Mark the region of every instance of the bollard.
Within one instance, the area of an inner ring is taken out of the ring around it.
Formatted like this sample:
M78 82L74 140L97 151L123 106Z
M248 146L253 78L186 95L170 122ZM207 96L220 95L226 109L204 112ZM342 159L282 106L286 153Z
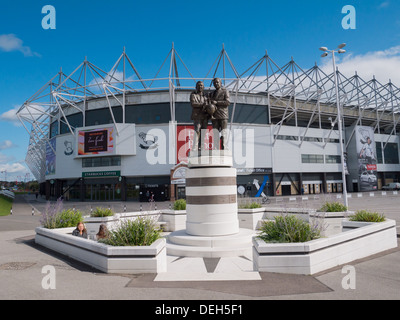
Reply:
M169 205L169 209L171 210L172 209L171 202Z
M142 204L140 204L140 211L142 211Z
M124 205L124 212L126 212L126 205Z
M11 208L10 215L12 215L13 214L12 207Z
M92 216L93 210L92 206L91 205L90 208L90 212Z
M32 217L34 214L34 208L32 206Z
M155 210L157 210L157 204L155 204Z

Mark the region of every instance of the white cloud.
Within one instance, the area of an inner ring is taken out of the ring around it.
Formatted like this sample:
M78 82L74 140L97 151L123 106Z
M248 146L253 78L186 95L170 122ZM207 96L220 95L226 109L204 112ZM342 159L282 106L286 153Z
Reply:
M385 1L381 3L378 7L379 9L383 9L388 7L390 4L390 2L389 1Z
M21 160L17 160L13 155L7 155L0 152L0 181L2 181L6 178L7 181L11 181L20 180L24 178L27 173L31 174L30 170L26 167L25 161ZM9 142L3 142L2 144L10 145Z
M17 111L19 110L19 106L15 106L14 108L7 111L1 114L0 115L0 120L10 122L17 126L21 126L21 124L17 116Z
M376 80L383 84L389 83L389 78L392 83L398 87L400 87L400 45L381 51L374 51L363 54L355 55L349 52L341 55L335 55L338 69L343 74L347 77L351 77L356 73L365 81L369 81L375 76ZM332 62L329 56L323 60L323 64L321 65L321 69L328 74L332 73Z
M1 35L0 36L0 49L1 51L10 52L17 51L22 52L24 56L28 57L29 56L35 56L40 57L40 54L37 53L32 51L30 47L26 46L23 45L23 41L17 37L13 34L3 34Z
M0 154L0 171L3 171L3 169L1 169L2 165L5 165L11 161L15 160L16 159L12 156L8 156L1 153Z
M16 146L11 142L13 141L7 140L0 142L0 150L1 150L9 149L12 148Z

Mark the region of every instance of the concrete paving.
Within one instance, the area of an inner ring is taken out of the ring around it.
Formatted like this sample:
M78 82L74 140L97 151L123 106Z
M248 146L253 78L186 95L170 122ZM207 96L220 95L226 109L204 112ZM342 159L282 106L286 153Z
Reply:
M356 273L356 289L344 289L342 283L346 275L341 266L313 276L306 276L270 273L254 273L251 268L251 257L245 257L212 259L168 257L170 275L160 275L149 274L131 275L111 275L105 274L35 244L34 239L34 228L40 224L40 211L44 210L47 202L42 199L35 199L34 195L16 197L13 208L13 216L0 217L0 299L20 299L24 300L39 299L68 299L165 300L209 300L320 299L396 299L400 299L400 249L398 248L352 263ZM381 197L377 195L369 198L354 197L350 199L350 210L366 208L384 212L388 218L395 219L399 225L400 196ZM303 200L298 196L295 201L285 198L277 204L273 198L271 205L275 205L318 207L326 198ZM46 278L47 273L42 273L43 266L54 266L56 289L45 289L42 285ZM67 202L63 206L89 210L101 203L82 203ZM127 206L127 211L140 209L140 203L122 203L111 203L113 208ZM231 276L247 273L248 279L237 278L233 281ZM158 203L158 208L168 208L170 203ZM32 206L35 210L32 216ZM146 210L143 203L142 208Z

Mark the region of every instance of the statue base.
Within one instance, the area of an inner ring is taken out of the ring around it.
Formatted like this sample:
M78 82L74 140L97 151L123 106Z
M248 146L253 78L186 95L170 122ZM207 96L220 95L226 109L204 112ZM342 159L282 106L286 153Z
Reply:
M228 150L191 151L188 160L188 169L186 173L186 210L187 214L186 229L171 233L168 238L167 250L168 254L182 256L221 257L242 255L244 252L248 253L252 246L252 238L255 234L253 230L239 229L237 202L236 168L232 168L232 153Z
M228 167L232 167L233 163L232 156L232 152L229 150L203 150L199 151L190 151L188 159L188 167L217 167L221 166Z

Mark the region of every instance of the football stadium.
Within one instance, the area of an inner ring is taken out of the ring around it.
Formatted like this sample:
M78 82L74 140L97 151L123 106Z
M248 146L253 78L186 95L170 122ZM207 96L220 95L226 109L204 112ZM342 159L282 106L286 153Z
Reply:
M213 78L219 77L230 98L228 127L229 147L232 151L234 166L237 170L238 197L256 197L262 193L272 196L330 193L343 193L343 177L349 192L375 191L390 183L399 181L400 89L390 82L382 83L377 79L362 79L354 69L354 76L346 76L338 69L327 72L316 64L311 68L303 69L292 59L280 67L266 51L255 61L249 61L248 67L238 71L223 46L211 66L204 66L204 74L194 76L173 45L152 78L142 77L137 67L124 49L109 71L85 59L68 75L61 69L20 107L17 116L29 135L26 163L39 183L41 192L47 199L62 198L86 201L147 201L151 196L157 201L172 200L185 197L185 174L188 154L193 144L194 135L190 94L195 90L197 81L203 81L206 92L213 89ZM212 127L210 122L201 146L206 149L213 149Z

